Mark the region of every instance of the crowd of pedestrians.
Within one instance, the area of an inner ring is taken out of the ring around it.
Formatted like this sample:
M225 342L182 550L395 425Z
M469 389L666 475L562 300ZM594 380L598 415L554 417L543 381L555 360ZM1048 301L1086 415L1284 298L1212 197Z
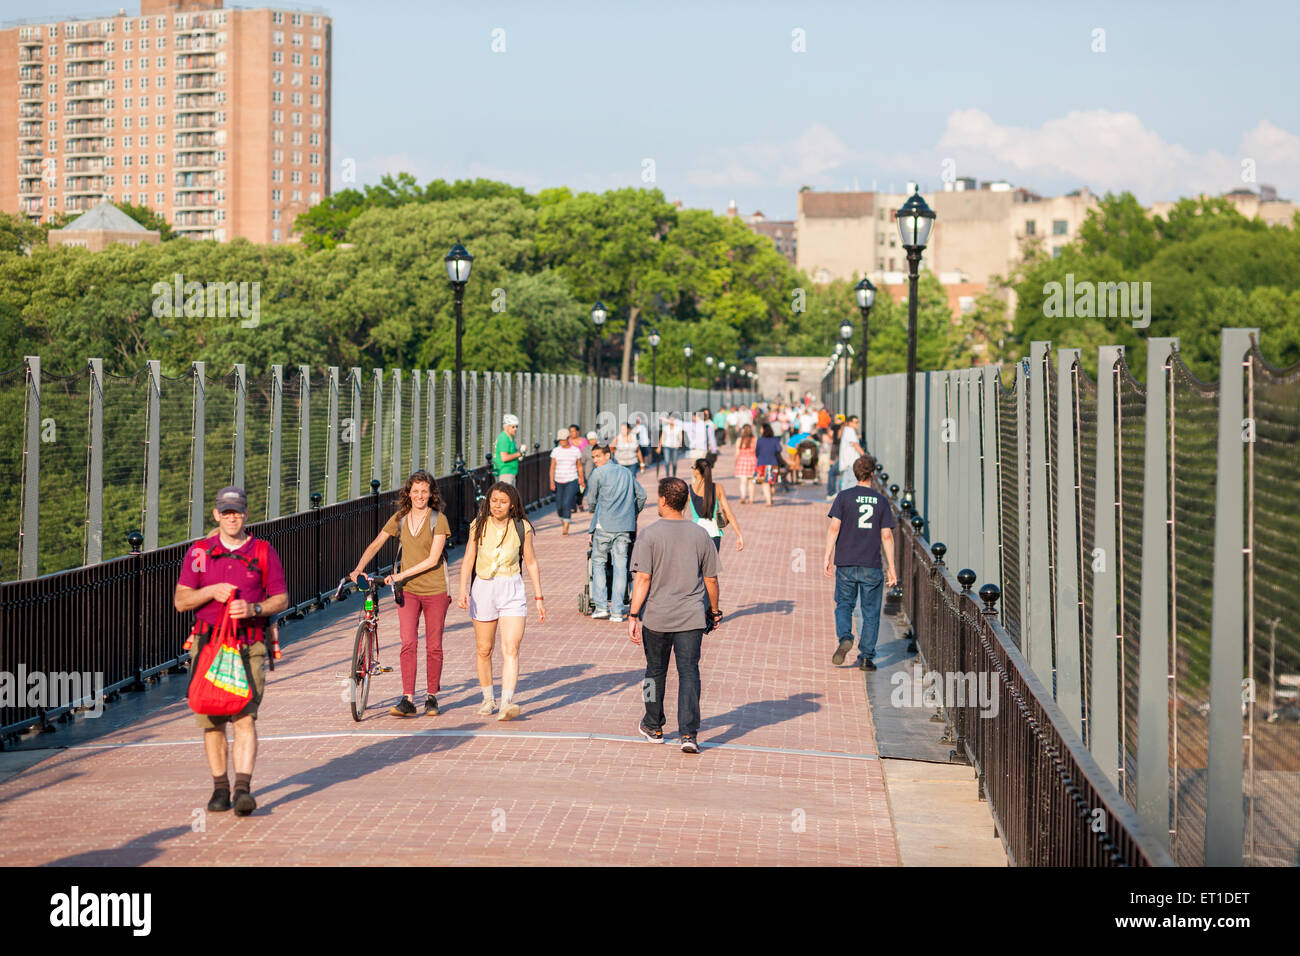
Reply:
M745 541L725 490L712 474L721 447L734 443L739 504L753 504L756 486L771 507L774 485L813 470L831 502L822 572L833 579L837 646L830 661L841 666L853 646L853 610L862 611L856 667L872 671L884 589L897 583L892 509L872 484L876 461L865 451L858 416L844 418L806 401L801 405L765 404L661 415L653 431L643 415L628 420L609 441L574 424L558 430L549 458L548 488L554 493L562 536L568 536L575 511L590 512L592 618L628 624L628 635L645 653L644 712L637 731L650 742L663 742L663 694L670 657L675 658L679 677L678 722L683 752L698 753L700 662L703 635L720 624L719 557L724 529L733 528L738 553ZM191 660L228 617L252 688L245 708L228 716L197 715L215 788L208 809L252 813L251 779L257 748L255 721L264 688L268 645L278 657L272 622L288 603L283 567L275 549L243 532L248 503L242 489L225 487L216 497L214 533L198 544L176 587L175 608L196 613ZM516 695L528 606L523 574L530 577L539 624L547 621L533 528L516 485L521 458L518 417L506 414L492 456L495 479L470 525L456 603L473 621L481 701L478 714L508 721L521 715ZM445 621L451 604L445 555L452 532L433 475L417 470L399 492L397 509L363 551L349 576L354 583L390 538L399 539L399 556L385 582L398 590L402 695L389 714L414 718L420 620L425 633L425 715L439 716ZM638 518L648 499L640 478L652 466L664 473L656 488L659 520L638 531ZM499 702L494 690L492 658L499 635L503 661ZM677 477L677 461L685 454L689 463L687 481ZM234 726L233 752L227 760L226 724ZM233 801L227 763L234 763Z

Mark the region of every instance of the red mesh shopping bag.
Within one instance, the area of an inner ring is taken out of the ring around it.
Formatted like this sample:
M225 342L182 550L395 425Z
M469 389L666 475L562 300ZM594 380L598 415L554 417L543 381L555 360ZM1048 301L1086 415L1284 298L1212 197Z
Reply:
M244 656L235 639L236 622L229 617L229 600L224 607L218 626L206 635L199 636L199 650L192 668L188 692L188 702L194 713L210 716L231 716L238 713L253 699L253 685Z

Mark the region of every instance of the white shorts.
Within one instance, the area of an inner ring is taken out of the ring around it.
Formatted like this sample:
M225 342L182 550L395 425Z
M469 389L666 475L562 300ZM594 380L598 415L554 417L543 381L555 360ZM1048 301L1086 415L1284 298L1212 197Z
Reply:
M522 573L511 577L475 578L471 587L470 598L470 614L472 619L478 621L494 621L501 617L527 617L527 604Z

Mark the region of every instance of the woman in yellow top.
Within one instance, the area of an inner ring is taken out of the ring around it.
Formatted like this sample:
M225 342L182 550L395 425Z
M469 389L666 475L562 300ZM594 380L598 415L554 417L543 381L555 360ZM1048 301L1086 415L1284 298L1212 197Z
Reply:
M519 673L519 649L524 633L527 608L521 565L528 570L539 612L539 622L544 623L546 618L540 584L540 576L533 545L533 528L525 518L521 497L514 486L497 481L480 505L477 516L471 526L465 554L461 564L459 607L469 609L475 632L477 651L477 669L483 700L477 714L489 716L494 708L491 658L499 624L502 637L503 664L501 697L498 720L507 721L519 716L520 707L512 701ZM470 575L465 569L473 569L473 584Z
M441 501L435 480L426 471L418 471L410 476L399 494L399 507L365 551L350 576L353 583L390 537L399 537L401 571L386 577L384 584L401 583L405 598L398 608L401 641L400 664L404 697L389 711L393 716L414 717L418 713L413 701L417 673L419 617L423 612L425 625L427 694L424 705L424 714L437 716L439 712L437 701L443 664L442 634L450 600L443 557L450 530L448 520L440 510Z

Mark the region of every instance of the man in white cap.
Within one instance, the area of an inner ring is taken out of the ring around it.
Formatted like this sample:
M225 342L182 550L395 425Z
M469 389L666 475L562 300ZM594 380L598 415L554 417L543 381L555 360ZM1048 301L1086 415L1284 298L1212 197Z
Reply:
M496 440L493 459L494 471L498 481L513 485L516 483L519 466L519 460L522 456L515 441L519 426L518 417L506 413L503 417L503 429Z

